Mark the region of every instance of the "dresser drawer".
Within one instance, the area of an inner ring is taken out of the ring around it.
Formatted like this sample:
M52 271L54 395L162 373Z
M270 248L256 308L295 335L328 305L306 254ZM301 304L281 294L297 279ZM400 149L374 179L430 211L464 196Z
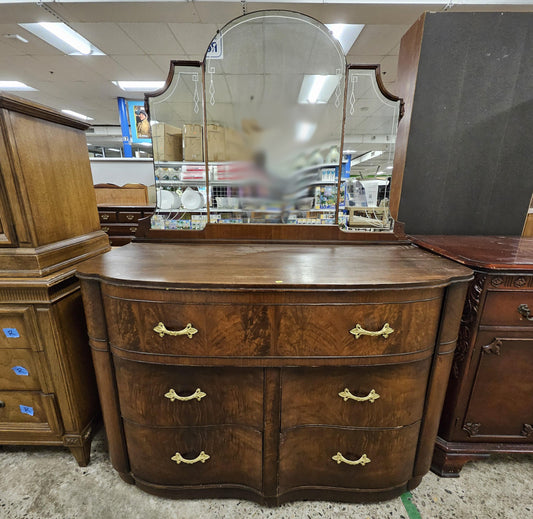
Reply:
M137 222L142 217L142 213L140 212L119 212L118 215L118 222L124 223Z
M533 291L507 291L488 291L485 303L481 318L480 324L484 325L507 326L529 326L533 329ZM530 311L531 321L524 317L518 310L519 305L527 305Z
M111 345L128 350L159 354L194 356L223 356L230 355L247 356L268 355L270 351L271 337L271 312L267 307L248 305L197 305L143 302L106 298L105 302L107 314L109 336ZM186 329L189 322L194 329L190 336L184 335L174 336L166 334L161 335L153 329L162 322L166 329L172 332Z
M292 429L282 434L280 448L279 475L280 493L303 486L333 487L367 489L381 489L397 486L409 480L412 476L418 437L419 422L408 427L396 429L374 430L349 430L331 427L304 427ZM338 453L346 460L353 462L358 461L365 455L369 462L365 464L350 465L343 461L337 462L333 457L342 460Z
M3 349L0 353L0 390L14 390L21 389L25 390L40 389L40 383L33 357L33 351L25 349Z
M122 416L126 419L140 424L165 426L224 424L239 424L253 426L261 429L263 421L263 369L178 367L125 361L115 356L114 362Z
M10 428L15 424L19 425L32 424L36 425L39 424L48 423L54 429L58 430L58 418L54 403L54 399L52 395L46 395L37 391L0 391L0 432L3 428L3 425L11 423Z
M282 429L305 424L325 424L364 427L392 427L409 425L421 419L431 358L422 361L400 365L345 368L283 368L282 373L282 397L281 401L282 413Z
M260 490L262 482L262 432L245 427L232 426L194 427L175 429L164 429L139 426L125 421L125 433L132 473L134 477L147 482L162 485L243 485ZM210 457L202 462L199 457L202 453ZM180 460L195 461L191 464Z
M391 355L433 348L441 306L441 298L415 302L380 304L320 305L263 305L220 304L204 305L122 300L107 297L105 301L111 344L123 349L159 354L198 356L348 356ZM154 329L159 323L163 324L162 337ZM184 335L174 336L168 335L167 331L180 332ZM189 324L193 329L188 337L185 333Z
M117 221L117 216L115 211L99 211L99 216L100 222L104 224L107 223L113 223Z
M36 326L34 314L32 307L20 307L0 306L0 350L4 348L12 349L15 348L31 348L36 346Z
M386 355L411 352L430 348L434 346L442 300L438 298L427 301L382 304L285 306L280 309L279 316L277 343L277 354L287 356L319 356L323 355L348 356Z

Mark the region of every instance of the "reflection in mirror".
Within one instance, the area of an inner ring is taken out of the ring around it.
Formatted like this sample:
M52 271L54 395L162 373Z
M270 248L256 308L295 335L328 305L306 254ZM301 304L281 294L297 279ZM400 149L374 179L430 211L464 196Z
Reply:
M348 73L346 108L343 149L343 160L339 217L339 223L343 228L353 231L392 231L393 222L389 212L389 197L397 128L400 115L400 100L389 94L384 95L379 87L376 74L376 68L368 68L350 67Z
M207 220L207 199L205 166L203 152L203 97L202 74L200 65L173 63L173 74L171 82L167 89L159 96L150 96L149 101L153 146L156 192L156 211L152 219L152 229L203 229Z
M210 165L210 186L212 197L211 222L263 223L334 223L335 203L324 210L316 209L315 187L323 181L323 170L338 168L342 126L342 114L344 98L345 59L341 47L322 24L297 13L272 11L255 13L239 18L222 29L218 36L221 52L217 55L207 55L205 70L208 157ZM328 183L335 193L335 181L328 178Z

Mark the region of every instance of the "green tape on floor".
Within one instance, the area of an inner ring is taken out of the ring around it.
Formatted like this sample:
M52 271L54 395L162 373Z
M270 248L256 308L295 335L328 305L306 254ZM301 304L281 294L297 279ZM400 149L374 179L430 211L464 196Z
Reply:
M412 501L412 495L410 492L406 492L401 495L401 499L404 506L408 515L409 519L422 519L418 509Z

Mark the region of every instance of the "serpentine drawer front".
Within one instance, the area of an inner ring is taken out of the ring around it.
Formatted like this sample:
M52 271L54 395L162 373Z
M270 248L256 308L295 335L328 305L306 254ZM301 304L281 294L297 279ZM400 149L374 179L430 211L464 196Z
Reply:
M454 351L469 270L412 247L372 245L360 246L313 245L311 256L306 245L268 244L179 244L134 243L80 266L79 273L112 464L124 480L146 491L169 497L233 497L273 505L296 499L328 499L350 501L388 499L416 486L429 468L441 402ZM309 258L303 273L293 265ZM378 256L389 268L375 268Z

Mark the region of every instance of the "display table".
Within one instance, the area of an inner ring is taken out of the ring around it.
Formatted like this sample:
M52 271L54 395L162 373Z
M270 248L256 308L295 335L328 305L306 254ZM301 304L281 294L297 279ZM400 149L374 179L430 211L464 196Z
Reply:
M432 464L433 471L442 476L457 476L466 461L485 458L492 453L533 453L533 238L466 236L416 236L415 240L419 245L475 269L475 276L469 290L463 314L461 328Z
M180 244L132 243L83 264L78 269L112 464L123 479L151 493L171 497L237 497L272 505L296 499L329 499L339 501L386 500L416 486L429 467L467 286L471 270L408 245L232 243L186 243Z

